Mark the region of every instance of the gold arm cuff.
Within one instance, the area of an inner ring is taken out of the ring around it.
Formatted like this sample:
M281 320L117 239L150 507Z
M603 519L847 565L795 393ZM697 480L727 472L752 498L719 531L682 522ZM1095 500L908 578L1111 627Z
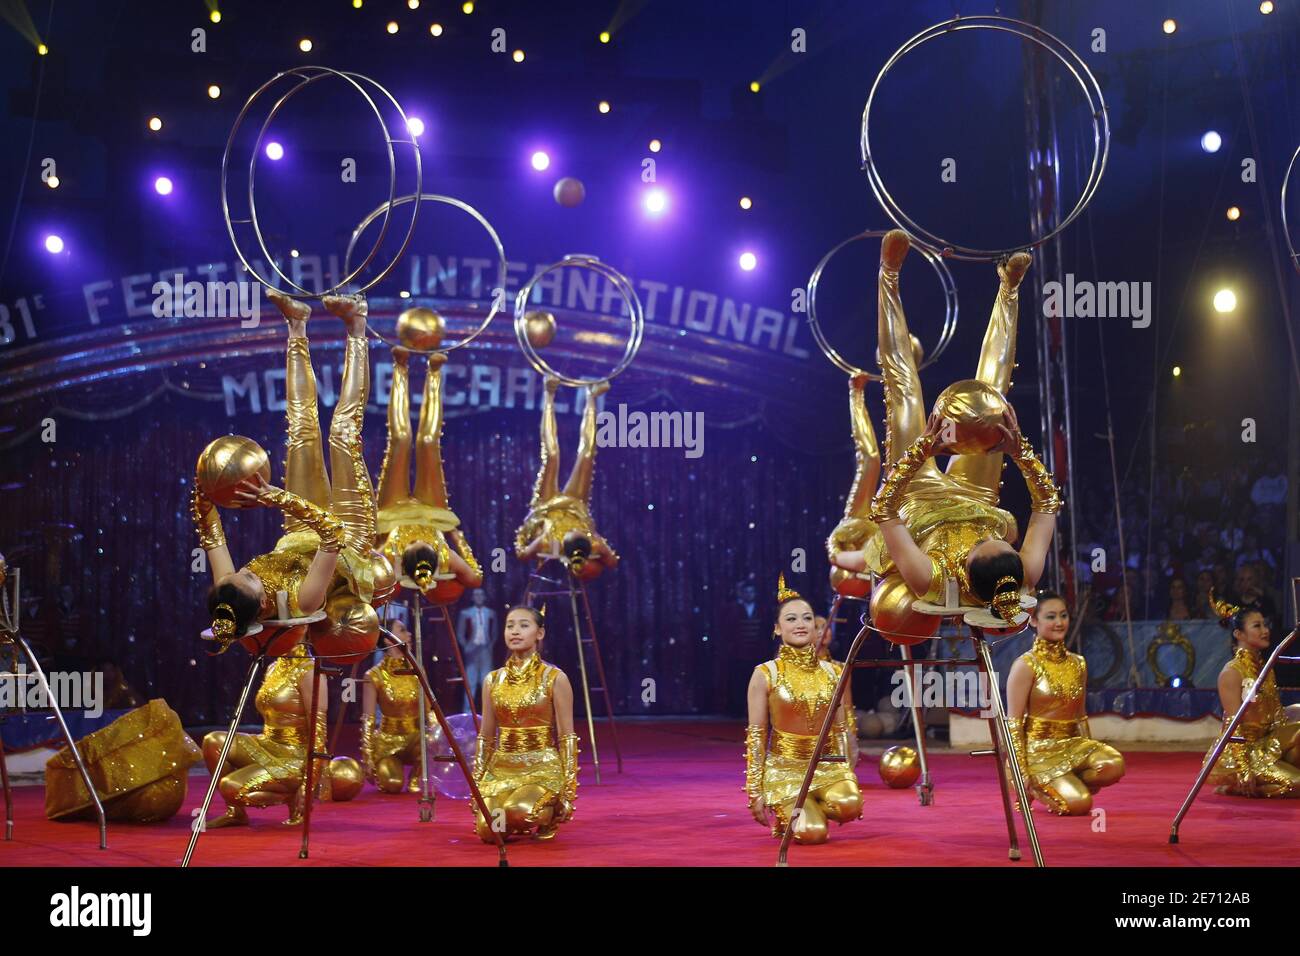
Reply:
M199 490L196 480L191 497L191 513L201 546L206 551L211 551L226 544L223 528L216 506Z
M476 783L482 780L496 748L481 734L476 737L476 746L472 774Z
M766 734L764 728L754 725L748 725L746 731L746 769L744 790L751 799L762 796L763 787Z
M1029 441L1021 434L1019 449L1013 457L1024 478L1030 494L1032 512L1057 515L1062 506L1063 502L1053 477L1044 464L1037 458Z
M576 734L569 734L561 737L559 741L559 752L564 775L563 789L559 795L561 801L571 807L577 798L578 782L578 738Z
M932 455L933 450L938 442L938 435L923 435L912 443L895 464L872 500L870 519L878 523L899 517L899 513L907 486L916 473Z
M263 500L287 514L298 519L319 536L319 550L329 553L338 553L341 547L340 543L344 528L342 522L329 512L292 493L280 489L264 492Z
M1024 717L1007 718L1007 725L1015 758L1019 766L1027 788L1031 785L1031 781L1026 740L1026 721Z

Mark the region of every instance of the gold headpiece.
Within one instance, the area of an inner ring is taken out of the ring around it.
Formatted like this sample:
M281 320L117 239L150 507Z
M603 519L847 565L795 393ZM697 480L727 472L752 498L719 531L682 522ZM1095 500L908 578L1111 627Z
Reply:
M213 636L218 640L227 641L234 636L236 628L236 619L233 607L228 603L223 602L217 605L213 612L213 617L211 628Z
M1218 598L1215 593L1212 586L1209 591L1208 598L1211 606L1222 622L1226 622L1241 611L1241 607Z
M995 593L990 605L991 610L1009 624L1014 624L1022 609L1018 582L1015 577L1009 575L999 578L995 586ZM1016 587L1004 589L1005 584L1010 584Z
M411 575L412 580L417 584L422 591L426 591L432 582L434 575L434 570L432 565L426 560L420 560L417 564Z
M777 598L778 603L783 603L789 600L798 599L802 599L802 596L796 591L787 587L783 572L779 574Z

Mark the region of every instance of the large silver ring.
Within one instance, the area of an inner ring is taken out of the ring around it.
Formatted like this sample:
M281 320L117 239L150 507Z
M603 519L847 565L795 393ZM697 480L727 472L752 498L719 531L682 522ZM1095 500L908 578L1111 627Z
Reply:
M388 90L371 78L356 73L337 71L323 66L301 66L278 73L255 91L244 104L233 125L223 153L221 168L221 199L224 221L236 253L247 272L269 288L275 285L255 269L241 247L234 228L236 223L251 226L262 254L280 279L295 291L284 294L297 299L321 298L338 293L350 284L373 260L388 230L391 205L396 196L396 162L393 148L394 144L411 145L415 162L415 194L419 195L422 184L421 150L407 127L407 117L401 106ZM258 221L255 190L256 167L268 126L282 106L303 88L321 79L332 76L343 79L361 94L374 113L384 134L389 164L389 206L385 208L384 221L374 245L364 260L332 288L319 293L310 291L294 283L279 266L267 246ZM249 163L247 188L248 218L232 218L228 185L230 157L236 135L253 104L267 90L286 77L296 77L298 82L276 101L260 128ZM377 105L362 83L366 83L378 90L396 110L401 119L406 139L394 139ZM383 279L403 256L414 232L418 209L417 201L413 206L409 226L402 244L390 263L373 278L355 291L363 293Z
M610 381L628 367L639 350L643 336L645 319L642 304L631 283L622 273L595 257L586 255L569 255L536 273L518 292L515 300L514 325L517 339L529 363L541 375L555 378L562 384L573 387L587 387ZM572 378L555 371L541 356L529 340L527 334L526 314L530 295L537 282L546 274L564 267L588 269L602 275L613 285L628 307L631 329L622 357L606 376L591 378Z
M416 202L438 202L448 204L469 214L485 229L495 248L498 262L497 281L491 291L491 305L478 327L464 338L452 345L425 350L402 346L410 351L425 354L437 352L446 353L468 345L485 330L504 305L504 291L507 279L507 261L502 242L497 232L486 218L472 206L454 197L428 193L417 195L405 195L381 204L356 226L350 238L344 260L344 272L348 271L355 246L362 233L378 218L389 213L393 207ZM391 346L400 344L369 327L370 333Z
M1101 89L1094 75L1074 50L1054 35L1035 25L1016 19L987 15L954 18L934 25L910 38L892 55L878 74L871 88L862 117L860 144L862 164L876 198L892 221L918 240L918 244L928 245L945 256L976 261L997 261L1016 252L1034 248L1056 236L1077 218L1095 195L1105 169L1110 139L1108 116ZM1087 180L1073 209L1053 230L1022 245L999 249L969 247L951 242L927 230L906 215L886 187L872 156L869 131L870 112L880 83L894 65L909 52L929 40L958 31L979 29L1003 32L1031 41L1054 55L1073 76L1084 93L1092 119L1094 153Z
M1300 270L1300 254L1297 250L1290 234L1287 217L1287 201L1290 179L1300 157L1300 146L1298 146L1289 163L1282 182L1280 198L1281 210L1281 223L1283 235L1287 246L1291 262L1298 272Z
M868 230L844 240L829 250L818 263L808 280L806 292L808 315L807 321L819 348L835 366L851 376L862 375L871 380L882 380L881 374L866 371L851 364L830 344L819 323L816 310L816 295L823 271L834 255L846 246L858 240L884 237L888 231ZM943 288L945 303L945 317L938 342L934 350L926 354L918 369L924 369L938 359L946 348L955 333L958 316L958 297L954 278L942 256L924 245L917 244L916 248L935 271Z

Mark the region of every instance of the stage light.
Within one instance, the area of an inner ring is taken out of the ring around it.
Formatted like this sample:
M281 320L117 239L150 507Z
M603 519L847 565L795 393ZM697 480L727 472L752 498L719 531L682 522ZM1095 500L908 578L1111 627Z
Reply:
M299 258L300 254L299 249L294 248L290 250L290 254L292 258Z
M1173 377L1177 378L1180 377L1182 372L1181 367L1176 365L1172 370Z
M474 4L468 0L464 3L463 3L461 8L463 13L467 15L472 14L474 10Z
M48 46L44 43L39 43L36 48L38 55L43 56L47 55L49 51Z
M305 53L310 52L313 48L313 42L308 38L303 38L298 44L300 51Z
M161 130L163 126L163 122L160 117L154 116L148 120L148 128L151 130L156 132Z
M1180 688L1183 684L1182 676L1172 676L1169 680L1167 685L1171 688Z
M752 206L752 200L747 196L742 196L739 201L740 208L744 210L749 210Z
M437 37L441 36L443 32L443 28L441 24L437 23L433 23L430 27L430 32L432 36Z
M1263 0L1259 6L1260 13L1266 15L1271 14L1274 10L1274 5L1272 0Z
M603 100L599 102L598 107L599 112L603 114L607 114L611 111L611 107L608 101L603 101Z
M603 44L608 44L611 39L611 34L607 31L602 31L599 35L599 42Z
M539 171L546 170L550 164L550 157L546 152L539 150L533 153L531 157L531 164L534 169Z
M165 176L160 176L155 179L154 186L156 192L161 195L169 195L173 192L174 185L171 179Z
M352 5L354 9L360 9L363 4L363 0L352 0Z
M409 9L414 10L418 9L420 5L420 0L408 0L407 4Z
M649 144L650 151L656 153L660 152L662 145L660 139L652 139Z
M739 265L742 270L747 271L752 271L756 268L757 262L757 258L753 252L746 251L741 254L739 258Z
M47 186L52 189L57 189L60 184L60 179L52 174L46 182Z
M399 293L399 297L404 299L408 299L411 297L411 293L407 290L401 290Z
M758 93L760 89L760 85L758 81L750 81L749 88L751 93Z
M221 22L222 16L219 10L213 9L210 14L210 18L211 22L215 24Z
M1209 130L1202 135L1200 142L1201 148L1208 153L1215 153L1222 147L1222 137L1216 130Z
M386 27L387 32L391 35L392 34L396 34L399 30L399 24L395 21L389 21Z
M278 161L284 157L284 150L282 145L276 141L272 141L267 143L265 150L266 155L269 159Z
M1226 214L1227 219L1231 221L1235 221L1239 219L1241 214L1240 208L1236 206L1232 206L1227 209Z
M1216 311L1220 313L1229 313L1235 310L1237 303L1235 292L1227 288L1217 290L1213 298L1213 305Z
M422 119L415 117L408 117L407 122L408 132L414 137L421 137L425 132L425 125Z
M1164 34L1173 34L1177 28L1176 22L1172 18L1164 20L1162 27Z
M665 211L667 204L667 196L663 189L656 188L648 191L643 202L645 210L653 215L658 215Z
M44 242L45 249L52 254L58 254L64 251L65 246L62 238L56 234L50 234L45 237Z
M516 49L512 55L512 59L517 63L523 62L525 55L523 49Z
M215 84L211 84L207 89L207 94L211 99L215 99L219 98L221 94L221 90L219 86Z

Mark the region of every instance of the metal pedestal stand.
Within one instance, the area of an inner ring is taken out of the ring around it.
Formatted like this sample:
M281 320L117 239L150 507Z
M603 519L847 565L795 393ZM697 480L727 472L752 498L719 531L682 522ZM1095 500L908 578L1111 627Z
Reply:
M87 791L94 804L99 825L99 849L107 850L107 833L105 812L98 794L62 714L59 703L52 690L36 655L30 645L19 633L21 612L20 595L21 570L14 568L13 572L12 600L8 589L0 588L0 646L13 645L20 648L30 663L63 734ZM0 786L3 790L5 805L5 841L11 840L14 826L12 794L2 743L0 743Z

